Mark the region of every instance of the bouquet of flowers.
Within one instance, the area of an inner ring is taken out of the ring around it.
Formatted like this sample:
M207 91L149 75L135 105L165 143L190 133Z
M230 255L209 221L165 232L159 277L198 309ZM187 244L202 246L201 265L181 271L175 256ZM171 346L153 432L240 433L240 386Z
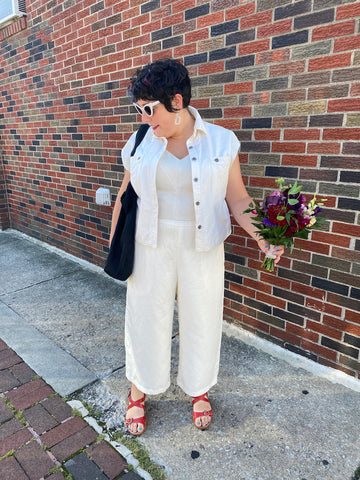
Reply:
M325 218L317 216L322 210L324 199L320 202L316 202L316 194L308 204L305 196L301 194L302 186L298 186L296 180L294 185L284 186L284 179L280 178L276 182L278 189L265 198L263 202L254 201L244 213L254 213L253 225L257 227L257 234L272 245L282 245L289 248L291 254L295 245L295 237L307 239L311 230L319 224ZM275 266L274 259L270 256L266 256L261 266L269 271L274 271Z

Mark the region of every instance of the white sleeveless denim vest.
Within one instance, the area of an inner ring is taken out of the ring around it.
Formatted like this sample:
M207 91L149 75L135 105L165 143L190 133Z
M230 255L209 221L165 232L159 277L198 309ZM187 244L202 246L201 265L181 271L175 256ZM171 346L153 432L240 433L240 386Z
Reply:
M195 251L207 251L221 244L231 232L230 214L225 200L229 170L238 153L240 142L232 131L203 121L195 108L189 107L196 118L193 135L186 141L191 160L195 215ZM156 171L159 159L166 149L167 141L164 137L157 138L150 127L133 157L129 157L135 142L135 132L130 138L122 150L122 159L125 169L129 171L132 184L138 196L138 210L136 240L142 244L156 248L157 244L158 220L158 205L156 187Z

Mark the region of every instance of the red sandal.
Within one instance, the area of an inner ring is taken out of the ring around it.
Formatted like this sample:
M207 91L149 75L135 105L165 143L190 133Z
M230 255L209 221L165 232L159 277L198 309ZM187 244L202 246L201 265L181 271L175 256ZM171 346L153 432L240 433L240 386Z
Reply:
M210 426L212 419L213 413L211 407L209 411L207 411L197 412L193 411L193 419L195 427L201 430L205 430L206 429ZM193 406L200 401L210 402L209 401L208 396L208 392L204 394L193 398L192 404ZM208 416L210 417L210 421L204 426L202 424L200 425L197 424L197 420L199 417L203 417L204 416Z
M146 418L147 417L143 416L142 417L125 419L125 423L128 430L131 434L135 436L139 436L143 434L145 432L146 428ZM127 411L133 407L143 408L145 413L145 406L144 404L146 396L145 393L142 398L134 401L131 397L131 389L128 396L129 402L129 406L127 407ZM138 431L136 432L132 432L129 428L131 424L133 424L134 423L138 424ZM139 424L143 426L143 427L139 432Z

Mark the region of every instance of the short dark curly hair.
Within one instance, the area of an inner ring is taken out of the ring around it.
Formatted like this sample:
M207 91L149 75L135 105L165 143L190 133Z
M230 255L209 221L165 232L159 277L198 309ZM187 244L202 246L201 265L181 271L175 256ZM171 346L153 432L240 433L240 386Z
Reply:
M181 94L183 99L183 107L185 108L189 105L191 97L191 83L187 68L177 60L169 58L159 60L149 64L138 70L134 76L130 80L131 84L129 88L129 94L132 95L134 103L140 99L145 100L159 100L170 113L178 110L172 107L171 101L176 94Z

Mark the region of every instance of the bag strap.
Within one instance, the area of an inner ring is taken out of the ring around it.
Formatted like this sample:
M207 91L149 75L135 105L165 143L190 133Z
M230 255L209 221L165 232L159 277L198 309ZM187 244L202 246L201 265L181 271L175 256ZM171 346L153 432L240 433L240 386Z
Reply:
M150 126L147 124L142 124L136 134L134 147L131 153L131 155L132 157L135 153L138 146L139 146L146 134L146 133Z

